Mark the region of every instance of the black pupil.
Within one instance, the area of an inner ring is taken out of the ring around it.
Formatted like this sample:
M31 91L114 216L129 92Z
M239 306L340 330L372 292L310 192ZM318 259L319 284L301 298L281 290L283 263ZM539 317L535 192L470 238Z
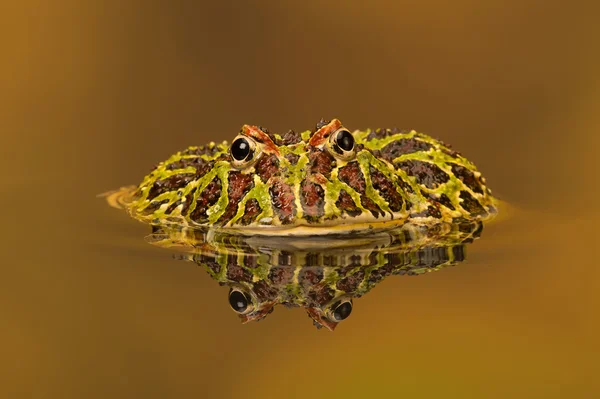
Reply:
M245 138L239 138L232 143L231 149L231 153L234 159L240 161L244 160L250 152L250 146L248 142Z
M336 321L340 321L345 319L351 314L352 308L352 303L350 302L345 302L337 306L334 310L333 315Z
M234 311L241 313L245 311L248 307L248 301L246 297L242 292L238 291L231 291L229 295L229 302Z
M343 131L339 131L336 137L336 142L339 147L345 151L350 151L353 149L354 143L354 139L350 132L346 130L341 130Z

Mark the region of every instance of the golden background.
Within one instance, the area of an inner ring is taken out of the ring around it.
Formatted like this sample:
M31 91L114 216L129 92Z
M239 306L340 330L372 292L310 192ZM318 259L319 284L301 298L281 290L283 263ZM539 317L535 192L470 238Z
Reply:
M600 71L598 8L592 2L526 1L280 1L176 2L107 0L95 1L8 1L0 7L0 97L2 245L0 295L0 397L5 398L242 398L316 397L507 398L598 398L599 257L598 246ZM95 194L139 181L156 162L187 146L233 138L243 123L258 124L280 132L310 129L321 118L339 117L349 129L394 126L417 129L447 141L477 164L496 194L513 206L512 216L486 229L481 240L470 247L466 264L420 277L391 277L355 303L353 315L333 333L315 329L302 310L279 308L263 322L243 326L228 308L226 293L197 266L172 260L166 251L145 244L146 227L107 207Z

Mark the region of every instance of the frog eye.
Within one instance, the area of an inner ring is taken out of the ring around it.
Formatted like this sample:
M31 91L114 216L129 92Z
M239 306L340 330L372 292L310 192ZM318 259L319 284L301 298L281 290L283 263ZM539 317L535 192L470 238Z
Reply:
M238 288L231 288L229 292L229 303L232 309L238 314L243 315L251 312L255 308L249 295Z
M340 158L344 160L348 160L354 157L355 154L354 149L355 145L355 141L353 136L348 130L344 128L340 128L331 135L329 145L330 151L335 157Z
M251 138L244 136L240 135L235 138L230 147L230 153L232 161L233 166L237 168L241 168L246 166L252 162L255 158L256 148L256 143Z
M352 310L353 304L351 299L347 299L338 301L331 305L329 313L329 318L333 321L338 322L344 320L351 314Z

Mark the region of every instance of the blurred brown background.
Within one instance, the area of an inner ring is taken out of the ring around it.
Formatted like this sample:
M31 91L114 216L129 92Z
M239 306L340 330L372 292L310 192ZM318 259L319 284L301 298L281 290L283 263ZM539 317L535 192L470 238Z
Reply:
M593 2L539 1L319 1L175 2L110 0L94 2L66 1L8 1L0 6L0 132L2 139L0 199L3 220L0 292L0 398L210 397L393 397L530 398L597 397L599 275L597 250L600 78L598 7ZM315 330L302 310L278 309L262 323L242 326L226 304L226 289L217 286L199 267L171 260L169 254L142 242L147 230L95 197L99 193L138 181L157 162L185 146L233 138L243 123L261 124L275 131L311 129L320 118L339 117L348 128L389 127L415 128L447 141L479 165L497 195L514 205L514 216L489 228L470 250L468 264L422 277L388 279L355 304L354 314L333 333Z

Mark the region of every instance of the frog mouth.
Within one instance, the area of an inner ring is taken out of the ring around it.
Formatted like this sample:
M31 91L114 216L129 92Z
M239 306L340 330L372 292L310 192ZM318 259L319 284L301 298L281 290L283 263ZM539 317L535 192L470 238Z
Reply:
M227 227L219 228L224 231L242 235L252 236L256 235L261 236L318 236L338 234L371 234L375 232L383 231L401 226L405 223L404 219L391 220L356 223L342 223L338 222L326 223L315 225L304 224L291 226L261 226Z

